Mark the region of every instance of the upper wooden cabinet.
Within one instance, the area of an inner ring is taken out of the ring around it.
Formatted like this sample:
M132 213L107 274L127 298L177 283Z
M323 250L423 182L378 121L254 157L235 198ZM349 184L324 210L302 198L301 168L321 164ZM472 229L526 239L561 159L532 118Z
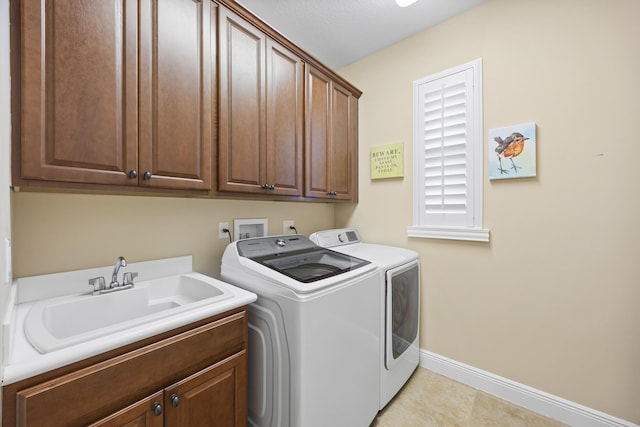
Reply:
M13 183L16 187L55 188L207 195L225 194L264 195L287 200L317 199L357 201L357 113L361 92L232 0L41 0L11 0Z
M136 1L108 0L94 1L70 0L66 1L20 1L20 76L21 98L20 177L24 179L98 184L204 190L211 189L212 143L215 133L214 124L216 79L211 47L215 40L215 6L208 0L144 0Z
M222 191L299 196L302 192L302 179L303 72L302 61L298 55L272 39L252 24L227 8L220 6L219 25L220 109L218 170L219 176L218 189Z
M357 201L358 108L358 97L347 88L317 68L307 64L305 68L306 85L305 112L305 197Z

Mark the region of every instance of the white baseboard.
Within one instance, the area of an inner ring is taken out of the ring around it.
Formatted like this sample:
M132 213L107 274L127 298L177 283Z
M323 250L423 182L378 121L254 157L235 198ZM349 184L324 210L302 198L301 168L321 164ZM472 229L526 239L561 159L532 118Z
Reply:
M496 375L425 350L420 350L420 366L497 397L545 416L575 427L640 427L640 425L629 422L567 400Z

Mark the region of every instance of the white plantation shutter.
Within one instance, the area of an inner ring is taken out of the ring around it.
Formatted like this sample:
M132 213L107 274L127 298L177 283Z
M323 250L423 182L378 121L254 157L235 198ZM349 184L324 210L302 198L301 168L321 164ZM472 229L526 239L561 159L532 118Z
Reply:
M409 236L480 240L488 240L488 232L481 229L482 153L480 69L481 64L479 60L414 82L414 225L408 229Z
M467 178L467 133L466 106L468 102L466 73L460 73L430 84L421 85L419 95L422 101L424 133L423 131L423 141L424 205L425 215L434 215L433 224L447 224L444 214L454 215L455 222L460 225L469 225Z

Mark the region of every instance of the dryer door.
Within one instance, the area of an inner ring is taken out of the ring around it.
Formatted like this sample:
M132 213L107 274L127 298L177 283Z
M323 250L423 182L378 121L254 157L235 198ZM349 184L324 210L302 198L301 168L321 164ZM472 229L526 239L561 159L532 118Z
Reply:
M417 341L419 325L420 297L420 280L419 263L417 260L402 266L386 271L386 281L385 338L385 367L390 370L410 347L418 345Z

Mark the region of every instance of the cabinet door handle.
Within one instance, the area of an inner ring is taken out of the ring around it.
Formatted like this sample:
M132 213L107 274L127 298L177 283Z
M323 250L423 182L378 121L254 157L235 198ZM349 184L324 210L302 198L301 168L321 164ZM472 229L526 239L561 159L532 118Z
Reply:
M151 179L152 175L150 171L146 171L145 173L144 171L143 178L144 180L148 180Z
M170 402L173 407L178 407L179 403L180 405L180 400L178 396L176 394L172 394L170 397Z
M137 171L135 170L130 170L128 173L128 177L132 179L136 178L137 176Z
M333 191L331 191L327 193L327 195L332 196L336 196L337 194L337 192Z
M152 410L153 414L157 416L161 415L163 411L162 406L159 402L154 402L152 405Z

